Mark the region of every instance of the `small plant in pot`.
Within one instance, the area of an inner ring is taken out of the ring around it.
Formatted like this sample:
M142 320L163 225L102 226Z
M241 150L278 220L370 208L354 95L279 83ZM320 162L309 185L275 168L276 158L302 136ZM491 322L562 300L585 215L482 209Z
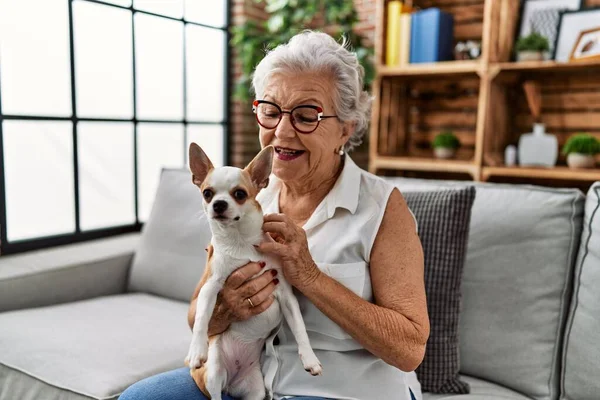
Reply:
M590 134L584 133L580 133L570 137L565 144L562 151L567 157L567 163L570 168L595 168L595 155L600 153L600 141Z
M517 54L517 61L540 61L544 59L544 53L549 51L549 42L547 38L536 32L532 32L531 34L518 39L515 46L515 50Z
M450 131L446 131L437 135L433 140L432 145L434 152L436 158L444 159L448 159L452 158L456 155L456 151L460 146L460 142L456 136Z

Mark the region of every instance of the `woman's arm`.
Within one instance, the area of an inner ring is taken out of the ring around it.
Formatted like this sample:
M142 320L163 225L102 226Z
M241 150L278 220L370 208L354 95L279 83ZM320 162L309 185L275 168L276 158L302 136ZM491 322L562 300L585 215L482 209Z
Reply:
M411 371L417 368L423 360L426 342L429 336L429 326L424 283L424 259L421 245L412 216L400 192L395 188L388 202L384 216L371 253L370 269L375 305L367 302L333 279L324 274L320 274L313 284L301 290L318 308L368 350L388 363L404 371Z
M313 260L309 260L312 265L299 265L291 274L295 279L295 285L317 307L369 351L390 364L404 371L411 371L417 368L423 360L426 342L429 336L429 322L425 295L424 278L424 261L422 249L413 218L400 192L395 188L391 195L371 253L370 270L375 304L369 303L332 278L319 271ZM275 232L285 237L285 229L271 225ZM263 246L275 250L278 245ZM307 259L301 255L297 255L300 260ZM300 279L301 275L308 278ZM287 236L291 236L288 229Z

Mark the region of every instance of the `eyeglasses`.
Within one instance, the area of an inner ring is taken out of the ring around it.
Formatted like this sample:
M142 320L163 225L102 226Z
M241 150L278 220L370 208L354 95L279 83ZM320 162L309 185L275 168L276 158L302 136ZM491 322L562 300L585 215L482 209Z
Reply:
M271 102L263 100L254 100L252 110L255 115L257 122L263 127L267 129L273 129L277 127L285 113L290 114L290 121L295 130L301 133L306 134L314 132L317 128L321 120L327 118L337 118L337 115L324 116L322 107L311 105L300 105L295 107L289 111L282 110L280 106Z

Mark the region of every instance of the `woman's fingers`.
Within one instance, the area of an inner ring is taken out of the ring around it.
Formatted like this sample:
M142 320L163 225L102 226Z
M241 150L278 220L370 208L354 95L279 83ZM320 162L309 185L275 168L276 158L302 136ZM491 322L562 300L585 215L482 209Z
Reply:
M285 255L287 251L287 246L283 244L275 242L263 242L256 246L256 247L259 252L269 254L274 254L280 256Z
M269 270L257 277L247 282L241 286L238 290L241 297L242 301L255 295L262 290L271 283L277 274L277 270Z
M225 282L225 285L233 289L238 289L248 280L253 276L257 274L261 271L264 266L264 262L263 264L256 262L251 262L234 271L227 279Z
M258 315L259 314L267 310L271 305L274 301L274 297L273 295L269 295L265 301L254 307L249 309L250 316Z
M280 213L279 214L275 213L277 214L266 214L264 217L264 222L286 222L289 220L288 219L285 215Z
M263 225L263 230L268 233L272 233L281 236L285 238L290 238L291 231L289 227L286 223L280 222L265 222Z
M251 302L254 306L251 308L256 308L268 299L271 295L280 281L276 278L269 282L266 286L254 295L249 298Z

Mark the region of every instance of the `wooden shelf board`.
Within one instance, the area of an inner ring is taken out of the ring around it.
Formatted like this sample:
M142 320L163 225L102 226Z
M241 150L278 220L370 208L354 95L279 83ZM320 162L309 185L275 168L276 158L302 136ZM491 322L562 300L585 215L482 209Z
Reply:
M533 71L546 71L550 72L557 71L572 71L588 69L591 67L600 67L600 60L590 60L588 61L581 61L564 63L552 61L517 62L501 63L497 64L501 72L504 71L524 72Z
M408 157L377 156L372 162L374 168L400 170L422 171L443 172L456 172L467 173L472 175L476 175L477 167L473 161L455 160L442 160L426 158Z
M572 169L568 167L560 166L548 168L538 167L511 167L501 166L499 167L483 167L482 174L484 181L493 176L505 177L528 178L565 180L584 181L600 181L600 169Z
M394 66L394 67L382 65L378 66L377 71L380 76L416 76L439 75L446 75L470 73L475 73L480 70L481 64L478 60L468 60L466 61L451 61L432 63L411 64L404 66Z

